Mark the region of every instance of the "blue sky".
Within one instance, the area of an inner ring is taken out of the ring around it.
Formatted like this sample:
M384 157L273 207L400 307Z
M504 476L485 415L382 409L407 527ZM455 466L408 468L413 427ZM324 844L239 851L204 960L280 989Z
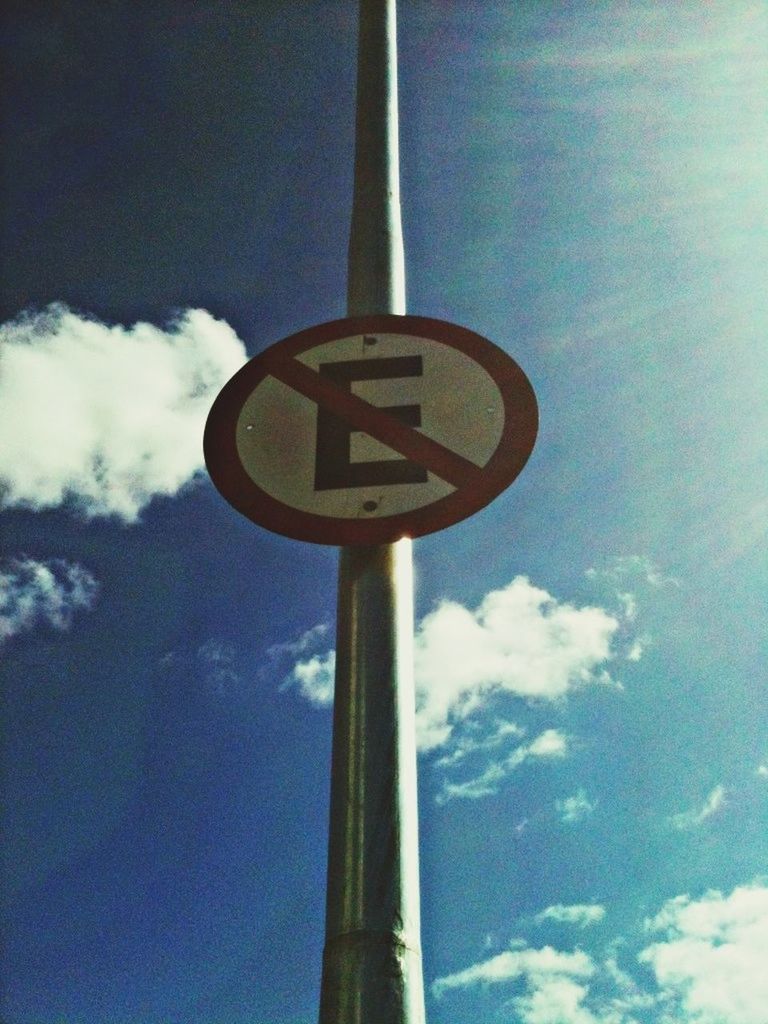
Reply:
M415 542L422 932L428 1019L434 1024L766 1024L768 932L768 717L765 640L768 263L768 14L762 3L402 3L400 7L401 162L409 312L454 321L490 338L521 364L536 389L542 419L536 450L516 484L470 520ZM9 1024L308 1024L316 1019L323 931L336 550L273 536L243 519L218 496L202 470L201 429L215 393L245 359L290 333L343 315L351 186L356 11L353 3L65 3L5 5L0 42L7 74L2 156L0 348L0 646L3 704L3 1020Z

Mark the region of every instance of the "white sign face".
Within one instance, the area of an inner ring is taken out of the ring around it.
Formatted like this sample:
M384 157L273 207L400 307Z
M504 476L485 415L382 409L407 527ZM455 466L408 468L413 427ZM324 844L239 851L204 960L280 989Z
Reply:
M418 317L378 316L339 321L293 335L250 362L226 385L213 407L206 430L206 459L214 482L228 500L250 518L286 535L327 543L352 544L381 543L405 535L417 536L456 522L486 504L517 475L532 449L537 424L536 403L529 383L517 364L491 343L462 328Z
M292 508L337 518L390 516L414 510L451 494L457 487L430 470L408 461L405 456L371 435L342 422L333 413L270 374L257 386L244 405L237 424L237 451L247 475L275 499ZM328 342L297 357L302 364L333 379L333 367L337 367L337 382L372 405L397 415L411 409L411 426L479 467L486 464L500 442L503 426L503 401L498 388L488 373L467 355L432 339L392 334L353 336Z

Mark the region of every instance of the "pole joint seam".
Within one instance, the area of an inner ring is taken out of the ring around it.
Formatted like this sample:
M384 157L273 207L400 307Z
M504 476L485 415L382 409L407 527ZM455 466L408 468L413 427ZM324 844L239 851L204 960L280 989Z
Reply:
M409 943L403 935L395 932L366 929L358 929L347 932L340 933L328 938L325 944L325 953L331 952L335 947L375 945L390 945L400 950L414 954L421 957L421 951L420 946Z

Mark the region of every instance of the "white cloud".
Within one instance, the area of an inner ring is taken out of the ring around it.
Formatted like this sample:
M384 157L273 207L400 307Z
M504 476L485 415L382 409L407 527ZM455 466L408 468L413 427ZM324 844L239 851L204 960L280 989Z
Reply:
M533 757L561 757L565 756L567 745L567 740L563 733L555 729L547 729L536 737L527 748L526 756Z
M444 780L437 802L443 804L452 799L459 798L475 799L496 794L502 781L524 762L533 759L556 759L564 757L567 752L567 737L559 730L547 729L528 744L521 744L503 759L491 761L480 773L466 780L456 783Z
M556 808L563 822L568 823L575 823L586 817L594 811L596 807L596 802L590 801L583 789L579 789L575 794L569 797L556 801Z
M695 828L717 813L725 804L725 788L721 785L717 785L710 793L701 807L695 808L674 815L669 819L674 827L681 830L687 830Z
M633 980L623 973L611 958L600 964L580 949L570 952L559 951L548 945L539 949L530 948L524 942L516 941L510 950L458 972L438 979L432 985L433 994L439 998L454 989L466 989L476 985L503 984L523 984L524 990L507 1004L514 1014L508 1019L524 1024L639 1024L632 1011L653 1004L653 998L639 991Z
M59 630L66 630L70 627L75 611L91 609L99 586L93 576L82 566L57 559L42 562L23 557L6 561L0 569L0 643L21 632L29 630L39 623L45 623Z
M308 659L296 663L285 681L284 686L296 685L301 694L317 707L331 706L333 700L335 668L336 657L335 650L331 650L323 655L314 655Z
M566 976L555 976L538 980L526 994L513 1000L521 1024L609 1024L608 1018L603 1016L597 1017L583 1004L589 992L587 987ZM622 1024L617 1018L613 1018L615 1024Z
M710 891L697 901L683 895L669 901L648 925L652 931L664 933L665 937L642 951L638 959L653 969L664 998L671 1011L668 1020L683 1020L692 1024L765 1024L768 1000L768 887L765 883L756 882L735 888L728 897L717 891Z
M0 327L0 503L5 507L17 506L38 510L68 504L87 517L114 516L130 524L155 495L173 495L203 470L201 439L204 423L215 393L245 359L244 347L230 327L203 310L187 310L165 330L140 322L131 327L109 326L74 313L58 303L39 313L28 313Z
M280 690L295 689L316 707L327 707L333 704L335 675L336 653L334 649L327 649L327 640L330 629L328 623L321 623L305 631L297 640L271 645L266 652L271 665L270 671L282 671L284 675ZM293 662L286 675L284 666L287 659Z
M558 729L547 729L528 742L509 747L525 735L525 729L499 715L492 705L510 697L540 702L559 702L575 689L590 684L613 683L604 666L613 658L612 640L622 623L601 607L578 607L559 601L521 575L504 588L490 592L474 610L451 601L442 602L418 624L415 637L416 717L417 741L420 752L440 751L433 765L444 774L462 770L467 777L443 782L439 802L457 798L476 798L496 793L504 779L525 761L563 758L567 752L567 737ZM289 655L294 661L281 687L296 689L318 707L332 702L335 653L327 648L327 625L312 627L295 642L274 645L266 652L272 662Z
M640 660L650 639L646 636L641 636L634 639L624 656L627 661L636 662Z
M768 996L768 883L761 879L734 889L729 895L713 890L694 900L686 894L667 901L656 916L646 922L646 929L659 938L639 951L635 962L652 972L653 981L646 974L643 985L615 960L616 945L627 946L621 938L610 946L603 957L593 957L578 949L570 953L547 946L537 950L516 939L511 949L436 980L431 987L435 996L480 985L522 984L525 990L507 1003L519 1024L639 1024L639 1020L661 1024L766 1024ZM596 905L554 906L541 913L534 921L600 918Z
M513 998L510 1005L514 1010L514 1019L522 1024L635 1024L634 1019L624 1014L623 1009L631 1000L591 998L590 981L600 969L590 956L578 949L572 952L559 951L550 946L535 949L516 942L517 947L451 975L437 979L431 987L437 999L452 989L464 989L477 985L524 983L524 993Z
M415 658L417 689L417 729L420 749L429 750L447 744L458 724L485 707L494 696L507 694L532 700L557 701L579 686L610 679L602 667L612 657L611 642L620 622L601 607L579 607L559 602L544 590L533 586L526 577L519 576L503 589L490 592L475 610L446 600L422 620L416 634Z
M756 770L756 775L763 777L768 777L768 764L761 763Z
M455 602L445 601L423 619L415 631L415 670L417 697L417 737L420 751L448 747L445 759L458 761L481 747L495 746L504 738L522 734L517 725L502 722L480 741L460 731L469 719L476 720L496 696L510 695L538 701L558 701L579 686L612 681L603 667L613 656L611 640L621 623L600 607L579 607L559 602L543 589L533 586L527 578L519 575L504 589L490 592L474 611ZM302 653L327 635L327 625L308 630L297 642L275 645L266 652L271 656ZM329 651L297 663L290 676L298 680L318 674L333 652ZM324 703L333 693L323 684Z
M605 908L597 904L573 904L569 905L557 904L548 907L533 918L535 922L540 923L550 920L560 923L573 924L579 927L584 928L601 921L605 916Z

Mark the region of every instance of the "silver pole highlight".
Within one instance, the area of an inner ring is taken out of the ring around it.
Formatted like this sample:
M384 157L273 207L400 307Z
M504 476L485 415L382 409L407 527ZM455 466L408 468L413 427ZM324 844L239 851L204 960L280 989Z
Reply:
M340 561L326 927L319 1024L423 1024L425 1018L420 943L416 767L414 728L412 555L410 539L388 545L342 548ZM360 0L354 200L349 249L348 315L405 313L405 278L399 191L395 0Z

